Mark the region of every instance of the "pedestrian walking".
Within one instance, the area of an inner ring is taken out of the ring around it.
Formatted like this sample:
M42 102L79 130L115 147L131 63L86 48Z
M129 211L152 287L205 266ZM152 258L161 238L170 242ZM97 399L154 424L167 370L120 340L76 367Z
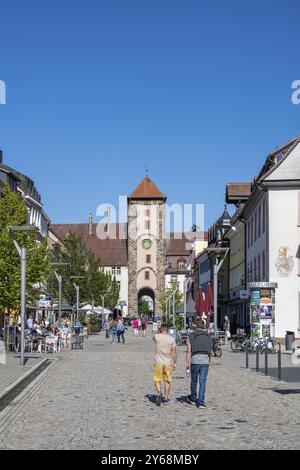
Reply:
M161 326L160 332L154 335L153 339L155 343L155 353L154 376L154 382L157 393L156 404L158 407L162 403L166 405L169 404L169 397L172 377L172 373L176 368L177 355L175 339L168 334L168 325L164 322ZM164 395L162 395L161 388L161 383L164 382Z
M105 326L106 338L109 338L110 334L111 327L110 329L110 327L111 321L107 320L106 319Z
M123 345L125 342L125 336L124 338L125 331L125 327L123 322L122 319L119 319L117 326L117 333L118 343L120 343L120 338L122 338Z
M139 330L139 323L137 318L135 318L133 322L134 336L138 336Z
M113 319L110 326L110 330L112 339L112 343L114 343L116 340L117 326L117 322L114 320Z
M198 408L205 408L205 396L206 382L208 374L212 348L212 340L207 331L205 323L201 318L196 321L196 328L194 332L189 335L189 341L187 346L186 359L186 364L187 374L191 374L191 395L188 395L188 398L191 403L195 403ZM199 380L199 391L197 396L197 390L198 378Z
M223 326L223 330L225 333L225 335L228 342L230 339L230 322L228 316L225 316L224 319Z
M142 330L142 334L144 338L146 335L147 321L144 317L142 320L141 326Z

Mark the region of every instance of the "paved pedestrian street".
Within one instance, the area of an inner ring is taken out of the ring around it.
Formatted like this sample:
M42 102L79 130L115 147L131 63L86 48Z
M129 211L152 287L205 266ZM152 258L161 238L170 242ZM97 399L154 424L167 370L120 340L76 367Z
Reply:
M85 350L63 351L18 404L18 413L14 413L13 405L6 415L0 414L0 449L157 449L161 450L216 449L296 449L300 447L300 394L280 394L277 390L289 388L284 384L278 384L273 380L242 369L222 359L213 359L207 384L207 410L199 409L187 403L188 383L185 377L185 347L178 348L178 367L174 374L170 404L157 407L153 402L154 387L152 383L153 343L149 330L146 338L134 338L128 330L125 344L112 344L101 334L89 338L85 345Z

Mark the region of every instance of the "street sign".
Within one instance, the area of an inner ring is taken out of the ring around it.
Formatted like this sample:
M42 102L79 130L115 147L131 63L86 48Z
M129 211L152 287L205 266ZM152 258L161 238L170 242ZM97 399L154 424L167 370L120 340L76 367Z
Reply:
M245 300L249 298L250 296L250 292L247 290L240 290L240 298L241 300Z
M249 290L251 288L276 288L278 287L278 283L272 282L249 282L248 285Z

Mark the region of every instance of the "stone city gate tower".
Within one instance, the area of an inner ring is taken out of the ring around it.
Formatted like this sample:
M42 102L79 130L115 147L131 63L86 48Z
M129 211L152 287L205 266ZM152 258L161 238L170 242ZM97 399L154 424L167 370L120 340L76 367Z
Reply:
M158 189L149 176L147 175L128 198L128 311L129 315L134 315L138 313L138 303L139 299L145 297L152 300L149 305L152 305L154 315L162 314L162 312L159 301L165 290L166 239L165 235L166 209L165 205L166 201L165 195Z

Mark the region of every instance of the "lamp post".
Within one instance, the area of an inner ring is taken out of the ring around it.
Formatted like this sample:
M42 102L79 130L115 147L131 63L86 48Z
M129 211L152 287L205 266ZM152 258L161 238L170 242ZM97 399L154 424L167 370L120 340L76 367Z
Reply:
M62 306L62 276L55 271L54 270L54 274L58 282L58 286L59 290L58 295L59 303L58 308L59 306L59 327L61 326L61 322ZM62 263L56 262L58 263L51 263L52 266L66 266L71 264L69 263Z
M187 287L188 283L192 278L190 277L188 277L184 279L184 285L183 283L184 290L183 288L184 302L184 331L186 331L187 323Z
M78 322L79 316L79 302L80 286L74 282L73 283L73 284L76 290L76 322ZM71 279L81 279L85 276L70 276Z
M20 365L24 367L24 358L25 340L24 336L25 326L26 296L26 250L24 247L20 247L16 240L13 237L13 242L16 248L21 259L21 313L21 330L20 359ZM30 226L7 226L9 233L22 232L36 232L37 230L35 226L28 225Z

